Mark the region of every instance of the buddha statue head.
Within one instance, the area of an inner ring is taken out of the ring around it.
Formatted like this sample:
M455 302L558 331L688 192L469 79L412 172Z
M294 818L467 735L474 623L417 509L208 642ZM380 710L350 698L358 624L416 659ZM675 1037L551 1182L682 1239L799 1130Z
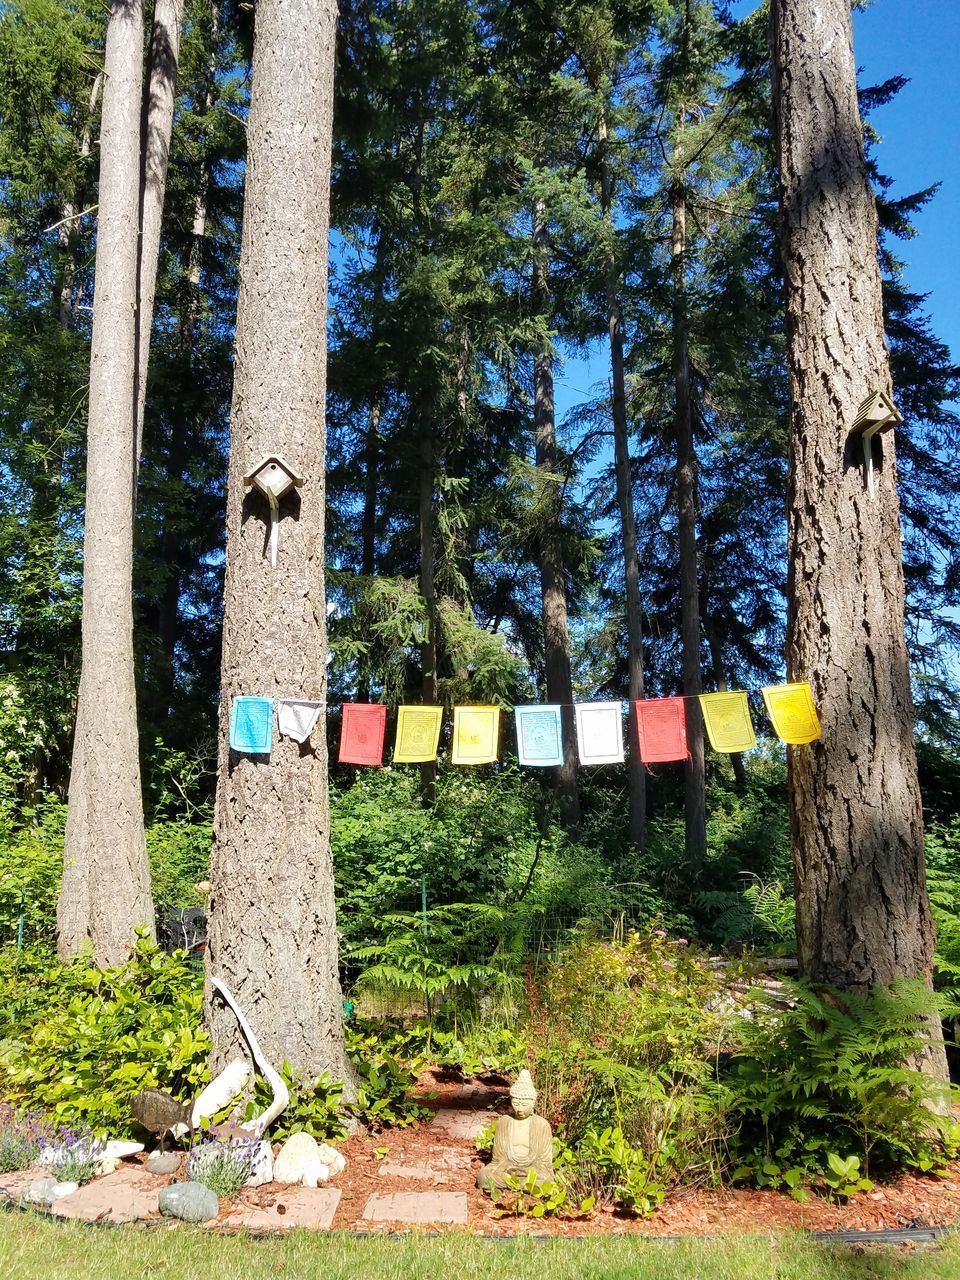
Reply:
M522 1069L510 1090L511 1103L514 1114L518 1119L525 1119L533 1115L537 1099L537 1092L528 1069Z

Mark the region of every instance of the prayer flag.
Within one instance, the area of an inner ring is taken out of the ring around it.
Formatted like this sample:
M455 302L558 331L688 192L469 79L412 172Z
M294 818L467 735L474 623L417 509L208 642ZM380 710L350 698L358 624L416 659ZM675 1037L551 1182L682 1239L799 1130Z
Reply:
M421 763L431 761L436 758L443 711L441 706L400 706L398 713L397 733L393 759L398 763Z
M820 738L821 728L814 704L810 685L806 681L773 687L763 687L762 693L767 710L778 737L786 743L796 745L809 743Z
M688 754L686 731L685 702L683 697L666 697L657 699L647 699L634 702L640 757L644 763L652 763L685 760Z
M354 765L380 766L382 762L387 708L381 704L344 704L342 708L342 722L339 755L339 762Z
M579 759L581 764L601 764L622 762L624 757L622 729L622 704L618 701L577 704L575 709Z
M300 743L304 742L309 738L324 707L324 703L320 701L301 699L279 699L277 704L278 730L281 735L289 737Z
M710 743L713 749L719 752L739 752L752 749L756 744L746 692L739 691L698 695Z
M498 754L500 709L496 706L454 707L452 763L456 765L477 765L496 761Z
M519 764L530 766L558 766L563 764L561 709L558 705L530 706L515 706L515 716Z
M269 698L253 696L239 696L232 698L229 743L231 750L248 754L270 755L272 749L273 729L273 701Z

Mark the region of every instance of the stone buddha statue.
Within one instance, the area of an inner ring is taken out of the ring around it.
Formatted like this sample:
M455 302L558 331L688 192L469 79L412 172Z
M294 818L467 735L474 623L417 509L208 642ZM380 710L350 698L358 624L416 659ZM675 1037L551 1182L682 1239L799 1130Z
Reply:
M543 1118L534 1114L537 1093L528 1069L523 1069L509 1092L514 1116L504 1115L498 1118L495 1128L492 1161L478 1174L477 1185L489 1193L505 1189L507 1174L522 1180L533 1168L538 1182L553 1180L552 1155L552 1132L550 1124Z

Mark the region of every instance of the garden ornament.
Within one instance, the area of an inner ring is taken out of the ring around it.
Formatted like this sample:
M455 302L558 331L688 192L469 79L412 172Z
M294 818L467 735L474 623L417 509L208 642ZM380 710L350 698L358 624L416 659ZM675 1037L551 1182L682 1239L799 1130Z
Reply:
M249 492L255 489L263 494L268 500L270 511L270 536L269 541L271 564L276 569L279 534L279 499L293 488L302 486L303 478L279 455L266 455L243 478L245 490Z
M283 1111L289 1103L289 1092L283 1080L267 1059L251 1027L233 996L223 982L212 976L211 984L233 1011L250 1048L255 1063L273 1090L273 1101L262 1114L243 1123L238 1128L260 1139L268 1127ZM221 1078L236 1067L232 1062L217 1079ZM208 1089L212 1088L215 1080Z
M903 418L891 399L883 390L870 395L860 406L852 430L861 436L864 458L865 478L868 494L871 499L875 497L875 490L873 456L873 436L891 430L895 425L903 422Z
M544 1118L534 1114L537 1093L528 1069L523 1069L509 1092L514 1116L504 1115L499 1117L496 1123L491 1163L478 1174L477 1185L489 1193L506 1188L507 1175L523 1180L533 1170L538 1182L552 1181L554 1177L552 1162L552 1128Z

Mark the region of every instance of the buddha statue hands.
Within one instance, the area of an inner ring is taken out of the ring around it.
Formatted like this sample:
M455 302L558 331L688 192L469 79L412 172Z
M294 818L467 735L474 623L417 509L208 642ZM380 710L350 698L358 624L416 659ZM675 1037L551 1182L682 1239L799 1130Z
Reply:
M538 1182L552 1181L554 1177L552 1165L552 1128L545 1119L534 1114L537 1097L537 1093L528 1069L523 1069L509 1092L514 1116L504 1115L498 1118L495 1129L492 1161L478 1174L477 1185L489 1193L506 1188L507 1175L523 1180L532 1168Z

